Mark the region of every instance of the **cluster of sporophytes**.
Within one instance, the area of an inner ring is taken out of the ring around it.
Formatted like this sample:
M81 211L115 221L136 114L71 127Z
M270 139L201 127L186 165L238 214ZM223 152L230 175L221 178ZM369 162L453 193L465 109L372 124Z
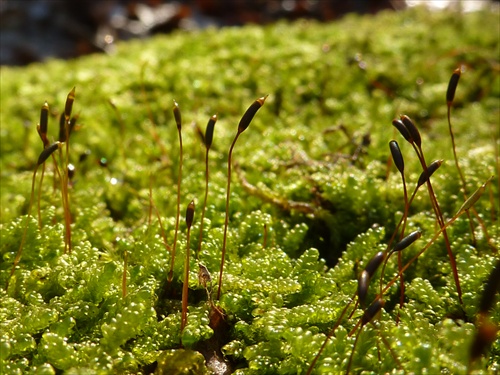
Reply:
M485 25L498 23L495 14L428 13L418 9L399 14L382 14L374 19L353 17L332 25L305 23L175 35L151 41L148 46L131 44L113 57L92 57L72 62L52 62L22 70L2 69L2 144L0 306L0 368L2 373L211 373L270 374L374 372L415 373L491 373L499 370L500 342L497 330L500 322L498 240L499 171L498 152L498 35L484 34ZM57 113L61 84L73 88ZM44 96L38 128L33 122ZM14 124L25 118L26 130ZM198 125L208 119L206 130Z

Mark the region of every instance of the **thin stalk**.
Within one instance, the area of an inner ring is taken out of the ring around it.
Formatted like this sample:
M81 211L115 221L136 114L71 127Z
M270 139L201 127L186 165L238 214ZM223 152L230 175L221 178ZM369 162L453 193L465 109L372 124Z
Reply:
M209 169L208 156L209 150L207 147L205 157L205 192L200 224L199 237L198 245L196 253L196 259L199 260L199 252L200 254L203 238L203 232L204 220L206 211L206 207L208 198L209 178Z
M352 363L353 358L356 346L360 335L362 331L362 326L361 328L356 335L352 350L350 355L349 358L346 369L346 375L349 375L350 370ZM358 323L355 328L357 328L359 324L359 321Z
M68 253L71 253L72 249L71 219L70 202L69 192L68 188L70 183L69 178L68 168L69 164L70 146L70 142L69 141L71 128L73 125L71 122L71 115L73 103L75 99L75 88L73 88L68 95L65 107L66 135L66 142L65 163L63 167L64 184L64 188L63 193L66 200L65 218L67 243L68 249Z
M362 306L365 314L362 319L366 319L365 315L370 315L373 309L372 304L366 309L364 308L365 304L365 299L367 294L369 283L371 279L379 267L382 262L384 262L384 268L387 260L387 252L381 251L372 257L365 267L358 281L358 287L357 291L346 306L337 320L333 327L328 334L324 342L307 371L307 375L311 373L316 363L330 338L334 335L335 330L340 324L341 320L347 311L357 294L358 298L349 318L349 320L359 304ZM354 327L349 336L358 328L362 321L361 319L360 322ZM367 320L364 324L366 324Z
M71 221L71 217L69 209L69 195L67 187L68 187L67 169L64 171L65 159L62 149L59 149L59 158L61 163L63 163L63 172L61 173L59 172L60 177L60 181L61 195L63 208L65 228L65 237L64 235L65 243L65 253L71 253L71 227L70 229ZM60 170L57 168L58 172Z
M181 117L179 108L177 103L174 100L174 109L173 109L177 127L179 139L180 154L179 159L178 177L177 186L177 207L175 228L173 245L172 246L171 262L170 267L168 274L167 280L169 284L172 282L176 251L177 242L179 225L180 215L180 200L182 177L183 155L182 135L181 128Z
M394 351L391 347L390 344L386 338L379 329L379 336L395 361L398 366L398 367L401 371L403 368L403 366L401 362Z
M442 232L451 266L455 283L460 304L463 305L462 294L458 272L455 257L451 249L450 241L447 233L445 224L441 210L432 186L430 177L426 182L429 194L436 217L438 221L439 226L442 228ZM422 148L419 146L418 148L420 152L417 152L421 164L425 171L429 170L428 169L423 153ZM414 145L415 151L417 147Z
M182 302L181 325L181 333L183 332L185 327L187 323L188 295L189 275L190 244L190 239L191 227L193 222L194 216L194 210L195 208L194 201L191 201L188 206L186 212L187 236L186 255L185 259L184 274L184 278L182 294Z
M495 153L495 162L497 179L496 183L497 187L497 190L500 190L500 138L499 140L500 135L500 131L499 130L493 140ZM490 193L491 211L491 215L492 221L494 221L498 220L498 213L496 213L494 208L496 205L492 203L494 202L493 197L493 192L491 186L490 187Z
M63 179L59 167L59 165L56 158L55 153L51 155L53 161L54 169L54 182L55 184L58 180L60 183ZM63 212L64 210L64 205L65 203L63 199L62 201L63 207ZM54 222L56 221L55 217L53 218ZM40 190L42 186L40 182ZM54 194L55 192L55 188L57 187L54 187Z
M344 308L334 325L330 330L327 335L325 340L324 341L318 352L311 363L306 373L306 375L311 375L312 372L317 362L329 341L334 334L336 329L340 324L342 319L346 313L349 307L353 301L356 295L356 293L347 304ZM354 308L354 309L354 311L357 307L357 302Z
M48 124L49 106L47 102L45 101L41 108L40 115L40 121L37 127L37 131L42 142L44 149L50 146L50 143L47 136L48 128ZM41 206L41 186L43 186L43 182L45 171L45 163L43 163L41 176L40 183L40 188L38 194L38 224L40 229L42 228L41 211L40 204Z
M460 178L463 196L466 201L468 195L468 191L466 181L458 160L456 149L455 139L454 134L452 127L451 120L451 110L455 94L456 88L457 87L461 72L461 68L457 68L453 73L449 83L447 92L446 96L447 102L447 115L448 125L451 141L455 165ZM467 215L470 227L472 242L475 246L476 240L474 230L474 226L469 212L467 212Z
M408 208L410 207L419 189L434 173L442 164L442 160L436 160L431 163L428 168L427 171L423 171L420 176L416 186L407 204ZM400 220L396 227L395 231L394 231L392 236L388 243L386 250L388 253L392 246L392 244L405 218L404 214ZM384 264L382 271L380 275L380 293L381 295L383 284L383 278L385 271L386 264ZM390 253L385 262L387 264L388 259L391 254ZM399 271L401 269L398 267Z
M460 178L464 200L467 200L469 194L465 177L459 164L458 157L457 157L455 141L451 120L451 110L455 94L456 88L457 87L461 72L461 68L457 68L453 73L449 83L446 97L447 105L447 117L455 165ZM487 227L475 208L471 208L472 213L478 221L490 247L495 252L497 252L497 248L492 244L491 238L488 232ZM466 211L470 227L472 243L475 245L476 241L473 222L469 211ZM498 152L497 148L495 152Z
M457 68L453 73L451 78L449 84L447 92L447 114L448 126L450 134L451 141L455 164L461 181L464 197L466 199L467 199L466 195L468 195L466 183L463 173L459 164L457 155L454 135L451 122L451 110L454 98L456 88L460 77L461 69Z
M71 221L72 221L71 216L70 209L68 185L69 181L67 173L67 168L63 174L63 188L62 192L65 203L63 206L64 210L65 226L65 234L66 244L65 248L67 248L67 253L72 253L72 244Z
M385 301L380 298L378 298L365 310L363 315L355 326L348 335L350 338L359 327L359 330L356 336L352 351L347 365L346 374L349 374L351 365L352 364L352 360L358 339L361 333L364 326L368 323L372 321L379 313L385 304Z
M152 188L152 183L153 179L152 174L150 174L149 183L149 200L148 219L148 228L151 228L152 222L152 215L153 207L156 208L153 201Z
M224 227L223 243L222 247L221 262L218 285L217 300L220 300L222 282L222 278L225 258L227 239L227 231L229 220L229 202L230 196L231 174L231 167L232 153L237 140L241 133L242 132L238 131L231 145L229 150L227 167L228 169L227 185L226 192L225 218Z
M128 257L128 253L125 249L124 256L123 274L122 277L122 298L125 299L127 295L127 275Z
M60 122L59 141L65 143L65 149L64 156L61 148L59 152L60 159L63 169L61 184L61 190L63 206L65 227L65 253L71 253L72 248L71 233L71 218L68 187L69 183L68 169L69 161L69 141L71 126L71 114L73 105L75 98L75 86L67 96L63 117Z
M396 166L400 173L403 185L404 197L404 209L402 229L401 230L399 239L402 240L403 239L406 227L409 208L408 196L406 183L404 171L404 159L399 147L396 141L391 141L389 144L392 156ZM405 288L404 277L401 273L400 282L400 307L404 306ZM402 253L398 251L398 269L400 270L402 267ZM399 314L396 320L399 321Z
M264 104L267 97L267 95L254 101L248 108L243 115L238 125L238 129L234 139L230 147L228 155L228 173L226 195L225 221L224 228L223 244L221 254L221 263L219 277L217 296L217 300L220 299L222 283L222 278L225 258L227 238L227 231L229 219L229 207L230 191L231 175L232 153L237 140L240 134L247 129L256 113Z
M419 252L404 265L401 271L388 282L381 292L376 298L379 298L396 282L400 275L398 274L405 272L410 266L414 262L436 241L439 236L463 214L473 206L482 195L484 192L487 184L492 180L493 176L492 176L476 190L460 208L454 216L450 219L442 226Z
M39 229L42 229L41 206L41 193L42 191L41 186L43 186L43 182L45 171L45 162L42 166L41 176L40 181L40 187L38 191L37 198L37 205L38 223Z
M397 127L400 132L411 144L415 151L420 162L424 172L429 176L426 181L427 188L434 212L439 225L442 229L444 226L444 221L441 209L431 183L429 170L427 166L422 148L422 142L420 134L417 128L409 117L403 114L400 121L393 121L393 125ZM462 294L458 272L454 255L451 249L450 243L446 229L444 228L442 233L444 238L456 286L460 304L463 304L462 298ZM406 128L406 135L401 127Z
M209 181L209 151L212 143L214 126L217 120L217 116L213 115L207 124L207 128L205 134L204 141L206 150L205 157L205 192L200 223L199 235L199 239L196 254L196 259L199 260L199 254L201 250L202 243L203 237L203 229L207 203L208 199Z
M32 179L31 190L30 200L27 214L25 227L23 233L20 246L18 250L10 273L6 283L6 291L8 291L9 284L11 279L20 260L25 242L29 225L29 222L31 217L31 213L34 196L35 183L36 179L36 175L38 168L38 164L34 171Z
M21 257L24 245L26 240L27 232L33 204L36 176L39 166L45 163L46 159L62 146L62 143L56 141L55 143L44 149L41 153L38 159L37 164L33 173L30 198L26 222L23 234L19 248L17 253L10 273L6 283L6 292L8 289L10 280L13 275Z

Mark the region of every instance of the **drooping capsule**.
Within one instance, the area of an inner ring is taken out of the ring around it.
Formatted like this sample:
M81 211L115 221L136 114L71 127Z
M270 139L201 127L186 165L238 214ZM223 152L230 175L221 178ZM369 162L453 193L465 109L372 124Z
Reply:
M403 174L404 172L404 160L400 149L398 144L395 140L391 140L389 143L391 154L395 164L400 173Z
M391 253L401 251L408 247L409 246L421 237L422 234L421 231L416 231L412 232L396 244L391 251Z
M239 123L238 128L238 132L240 133L246 130L250 124L257 111L264 105L266 98L267 100L267 94L266 96L259 98L253 102L243 115Z
M385 304L385 301L380 298L378 298L366 309L361 319L361 326L363 326L370 322L382 308Z
M372 277L375 273L378 268L382 263L386 257L387 253L383 251L380 251L371 258L362 272L358 281L358 288L357 292L359 300L363 307L365 303L370 281Z
M57 150L62 144L61 142L56 141L56 142L52 144L43 150L39 156L37 163L37 166L39 166L45 162L51 154Z
M217 119L217 115L213 115L209 120L207 124L206 130L204 139L206 148L210 149L213 139L214 127L216 123Z
M173 110L174 116L176 123L178 129L180 130L182 121L181 120L181 114L180 109L178 104L174 99L174 106Z
M461 68L456 68L458 69L455 69L450 79L447 90L446 97L447 103L449 106L453 102L456 90L460 78L461 72Z
M364 270L367 272L370 278L372 277L378 268L382 263L386 257L386 252L382 251L379 252L373 256L366 266Z
M366 299L368 293L368 289L370 281L370 277L367 271L366 270L362 271L362 272L358 281L358 288L357 290L358 298L362 307L363 306L365 305Z
M436 160L432 162L432 163L428 165L427 170L424 170L419 177L417 184L417 189L429 180L429 179L434 173L441 165L443 162L442 158L441 160Z
M405 115L401 115L400 118L404 125L407 129L417 147L421 148L421 137L419 132L417 128L409 117Z
M401 120L397 119L392 120L392 124L399 132L410 144L413 143L413 140L408 130Z

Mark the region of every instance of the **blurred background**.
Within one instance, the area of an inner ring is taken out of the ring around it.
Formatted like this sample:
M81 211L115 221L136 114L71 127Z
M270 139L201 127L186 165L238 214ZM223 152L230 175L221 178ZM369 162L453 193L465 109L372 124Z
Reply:
M422 5L438 9L450 7L463 11L473 11L481 8L498 6L499 0L369 0L169 0L0 0L0 65L23 65L44 60L48 58L61 58L66 59L97 52L112 53L117 41L135 38L145 38L158 33L168 33L178 29L199 29L209 27L240 26L248 23L259 24L268 24L281 19L291 20L306 18L327 22L340 18L349 13L374 14L382 10L398 11L413 6Z

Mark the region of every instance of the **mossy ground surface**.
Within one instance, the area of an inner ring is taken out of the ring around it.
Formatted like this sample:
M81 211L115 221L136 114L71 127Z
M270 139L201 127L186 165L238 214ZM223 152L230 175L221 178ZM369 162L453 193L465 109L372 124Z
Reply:
M238 374L304 374L346 304L353 298L360 272L375 253L384 249L404 209L403 187L395 167L389 165L389 140L397 138L405 158L407 181L411 192L422 169L412 149L391 126L392 119L402 113L409 115L421 131L426 160L445 159L432 181L445 218L451 218L463 202L446 119L445 91L453 69L464 66L452 112L458 156L471 193L492 175L498 176L499 102L500 98L498 12L454 14L415 9L401 13L381 13L373 18L352 16L328 25L307 21L174 34L120 45L114 56L95 55L72 61L52 61L23 68L1 68L0 299L0 373L148 373L169 373L174 365L183 373L207 372L197 348L212 336L206 292L198 282L195 252L198 246L199 220L204 193L204 147L197 132L215 112L219 115L210 156L210 190L200 259L217 283L225 209L228 150L243 111L259 96L270 95L236 145L233 156L238 168L233 170L226 263L220 306L227 314L228 330L222 352ZM469 369L469 348L476 332L475 317L484 282L497 259L476 220L476 245L472 244L468 221L464 214L448 231L457 262L464 302L460 307L446 249L441 236L406 272L406 305L398 309L399 289L394 285L385 295L386 304L376 325L366 324L358 340L350 369L356 373L491 373L500 370L500 341L497 335L490 350ZM35 201L31 218L27 219L32 176L42 145L35 131L42 103L50 103L49 138L57 140L59 116L68 92L75 85L79 128L70 136L70 162L77 167L70 192L73 248L70 254L64 252L64 225L60 194L51 161L46 165L41 204L43 228L38 230ZM192 198L196 204L195 223L192 229L189 316L182 336L180 292L186 249L186 224L181 220L175 265L173 298L161 298L171 259L154 212L150 223L150 188L170 245L174 237L179 148L177 130L172 113L173 99L179 103L183 118L184 167L181 194L181 217ZM349 319L345 316L315 367L315 373L345 373L355 338L347 335L362 315L358 308ZM437 228L427 192L420 190L409 213L408 231L422 229L422 239L404 251L403 260L408 261L431 239ZM496 176L475 206L497 248L499 243L499 188ZM20 262L7 291L6 283L27 222L27 238ZM121 297L124 253L128 252L127 297ZM387 263L384 284L398 272L395 256ZM490 320L500 323L500 304L495 302ZM375 299L379 272L368 294ZM288 201L304 203L306 214Z

